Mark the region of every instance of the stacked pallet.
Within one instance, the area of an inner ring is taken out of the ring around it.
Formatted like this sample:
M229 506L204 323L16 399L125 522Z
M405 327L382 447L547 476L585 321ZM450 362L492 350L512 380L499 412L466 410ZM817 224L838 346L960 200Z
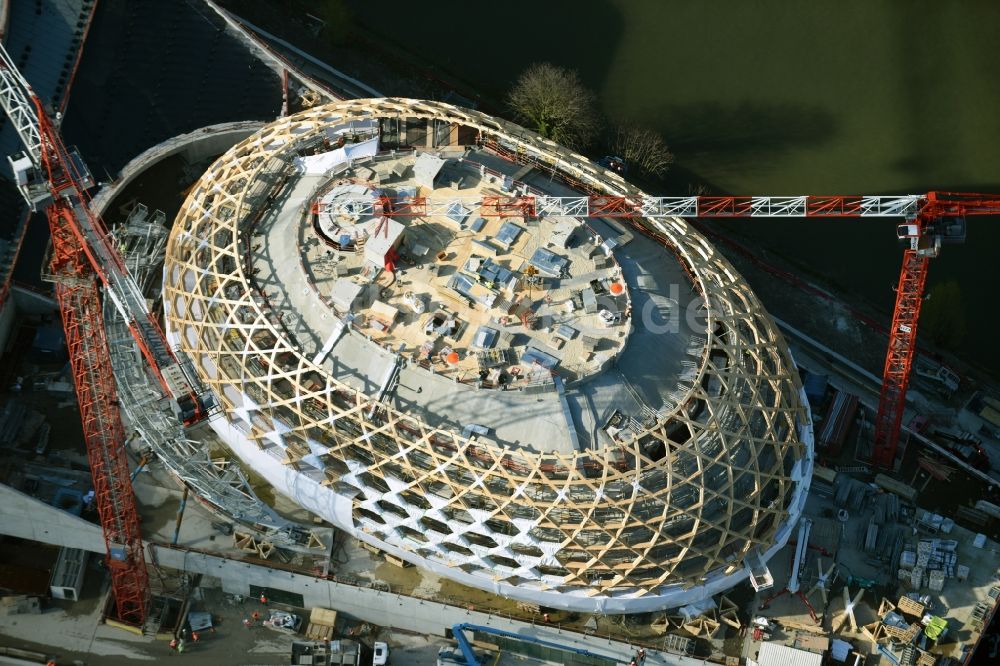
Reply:
M918 618L922 618L926 609L924 605L918 601L910 598L904 595L905 596L901 596L897 604L897 609L901 612Z
M328 641L334 636L337 617L337 612L332 610L319 607L314 607L311 612L308 625L305 633L308 638L318 641Z
M904 627L887 624L883 624L884 632L890 639L905 645L911 643L915 640L921 629L921 625L917 623L912 623Z

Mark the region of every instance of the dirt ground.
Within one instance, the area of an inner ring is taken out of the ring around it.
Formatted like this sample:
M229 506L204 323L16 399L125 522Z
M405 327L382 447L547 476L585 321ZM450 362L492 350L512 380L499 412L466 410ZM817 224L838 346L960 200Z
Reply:
M261 626L247 629L242 626L243 616L259 609L260 604L247 601L241 605L227 604L219 590L205 590L204 601L193 601L192 609L211 611L216 624L215 633L204 632L198 643L190 643L182 656L173 652L166 641L136 636L123 630L100 624L100 609L107 592L107 583L101 571L92 566L88 572L81 600L77 602L47 601L42 614L0 617L0 644L40 652L55 658L59 665L76 663L113 665L156 661L176 656L191 664L216 665L288 664L292 637Z
M238 601L216 589L201 589L202 600L192 602L191 609L211 612L215 626L215 632L202 632L199 642L187 641L185 650L181 655L171 649L167 641L138 636L99 624L99 607L108 588L99 571L91 570L81 600L75 603L51 601L41 615L26 615L0 618L0 645L38 652L56 660L57 665L112 666L176 659L180 662L203 666L271 666L289 663L291 643L294 637L257 625L248 629L242 626L243 617L265 609L255 600ZM438 649L448 643L442 638L424 637L401 632L383 631L376 637L389 643L392 664L419 666L435 664Z

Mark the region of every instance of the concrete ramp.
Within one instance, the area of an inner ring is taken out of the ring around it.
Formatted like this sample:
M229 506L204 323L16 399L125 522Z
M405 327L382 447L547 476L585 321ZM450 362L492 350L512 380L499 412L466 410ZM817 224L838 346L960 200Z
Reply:
M40 501L4 484L0 485L0 533L10 536L54 545L81 549L102 554L106 552L100 526Z

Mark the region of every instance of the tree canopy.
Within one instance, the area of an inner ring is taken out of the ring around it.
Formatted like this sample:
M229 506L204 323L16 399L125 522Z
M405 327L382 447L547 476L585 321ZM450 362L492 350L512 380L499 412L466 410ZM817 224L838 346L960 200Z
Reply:
M571 148L580 148L585 146L593 139L601 124L599 115L596 110L594 94L583 85L576 72L547 63L536 63L529 66L521 75L508 95L508 104L522 123L526 124L543 136Z
M629 166L634 168L644 175L660 178L665 174L674 160L674 156L668 148L661 135L653 130L630 122L626 122L617 125L609 142L609 146L613 154L624 159Z

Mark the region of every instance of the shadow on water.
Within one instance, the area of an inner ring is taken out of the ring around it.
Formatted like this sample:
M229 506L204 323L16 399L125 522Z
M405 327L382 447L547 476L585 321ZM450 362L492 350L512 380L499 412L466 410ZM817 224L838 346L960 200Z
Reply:
M835 138L837 128L834 115L818 106L779 104L768 105L757 102L727 104L715 101L665 107L659 123L669 130L671 148L681 161L686 157L710 153L719 161L743 168L747 163L757 164L791 148L818 146Z

